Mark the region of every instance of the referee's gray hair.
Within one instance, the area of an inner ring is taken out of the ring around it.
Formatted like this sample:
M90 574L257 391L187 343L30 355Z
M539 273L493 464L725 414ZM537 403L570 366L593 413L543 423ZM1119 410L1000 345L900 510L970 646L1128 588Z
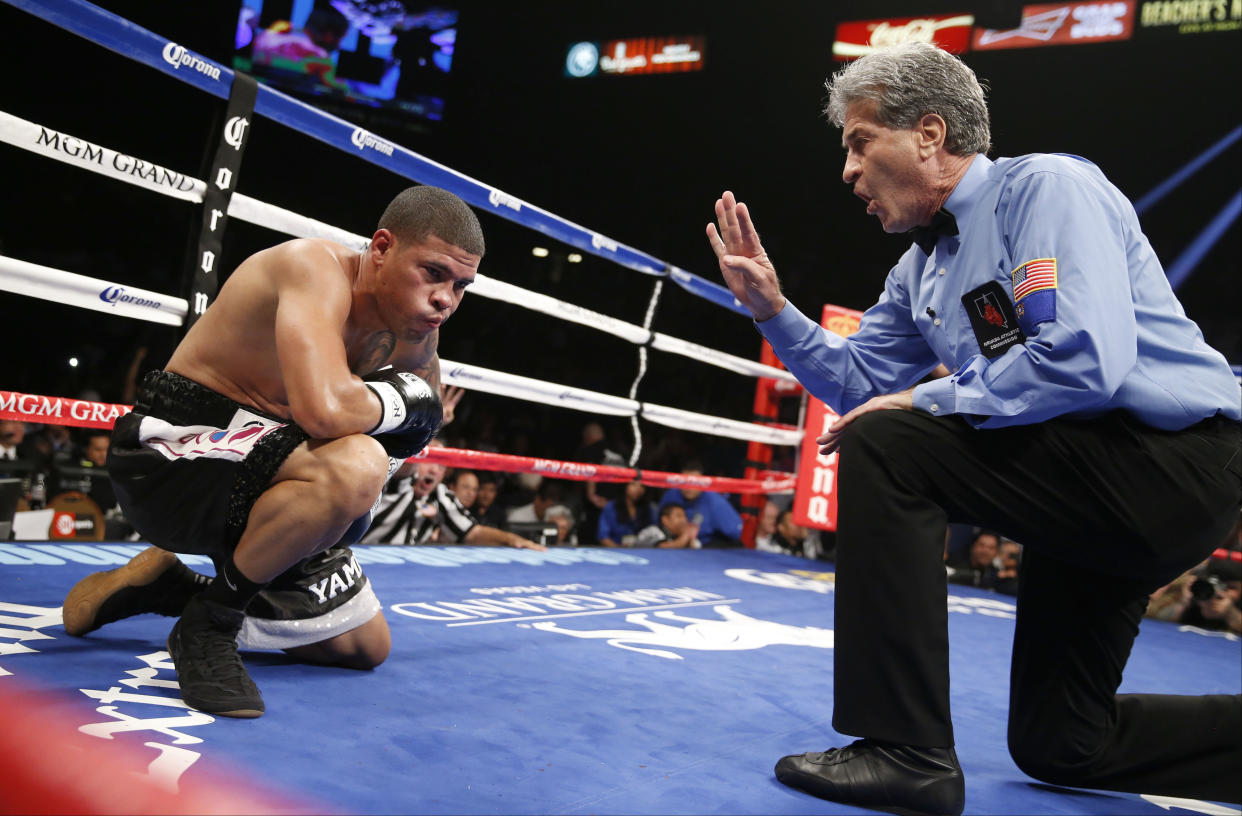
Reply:
M990 148L989 116L984 89L973 71L959 59L928 43L910 42L876 51L860 58L832 76L825 84L830 95L824 112L835 126L843 127L847 108L851 103L862 100L876 101L876 117L881 124L894 129L912 129L925 114L934 113L942 117L947 125L945 146L949 153L956 155L986 153Z

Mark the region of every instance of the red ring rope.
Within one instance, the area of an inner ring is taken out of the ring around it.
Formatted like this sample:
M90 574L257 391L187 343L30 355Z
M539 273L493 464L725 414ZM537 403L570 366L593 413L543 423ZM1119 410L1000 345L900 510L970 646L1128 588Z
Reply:
M675 473L484 452L438 446L426 450L418 457L452 466L511 472L539 473L561 479L580 481L627 482L637 478L648 487L690 487L713 492L744 493L772 493L792 490L796 481L794 474L766 471L760 480ZM0 419L111 430L117 418L131 411L131 406L0 390Z

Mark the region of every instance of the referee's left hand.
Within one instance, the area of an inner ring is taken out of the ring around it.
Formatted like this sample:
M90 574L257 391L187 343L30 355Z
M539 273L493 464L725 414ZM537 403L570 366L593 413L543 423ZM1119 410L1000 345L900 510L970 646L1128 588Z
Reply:
M913 410L913 388L897 393L875 397L849 411L830 426L828 431L816 439L816 443L820 446L819 453L824 456L838 450L843 435L850 423L860 416L873 411L890 409Z

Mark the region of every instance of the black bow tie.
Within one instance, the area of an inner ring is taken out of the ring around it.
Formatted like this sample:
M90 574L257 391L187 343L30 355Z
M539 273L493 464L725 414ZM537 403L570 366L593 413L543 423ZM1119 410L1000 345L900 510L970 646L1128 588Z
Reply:
M930 257L939 238L943 236L953 236L958 234L958 228L953 214L941 208L932 217L929 225L912 228L907 233L918 246Z

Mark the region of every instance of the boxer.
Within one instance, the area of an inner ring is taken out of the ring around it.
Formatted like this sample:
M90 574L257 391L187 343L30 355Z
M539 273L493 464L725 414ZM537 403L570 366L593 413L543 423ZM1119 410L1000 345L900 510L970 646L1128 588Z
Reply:
M357 540L388 476L400 462L422 449L441 424L438 334L474 279L486 246L477 217L458 196L422 185L401 191L387 206L368 247L358 252L325 239L298 239L261 251L244 261L221 287L218 297L178 345L164 370L149 374L131 412L117 421L107 462L117 497L130 522L159 550L142 552L127 567L83 579L65 598L66 629L76 635L137 611L157 611L180 616L167 640L184 700L190 707L222 716L257 717L265 711L262 697L239 657L236 644L246 622L246 645L282 648L308 660L369 668L386 659L391 639L378 602L347 546ZM184 567L170 552L207 554L216 565L216 579L209 582Z

